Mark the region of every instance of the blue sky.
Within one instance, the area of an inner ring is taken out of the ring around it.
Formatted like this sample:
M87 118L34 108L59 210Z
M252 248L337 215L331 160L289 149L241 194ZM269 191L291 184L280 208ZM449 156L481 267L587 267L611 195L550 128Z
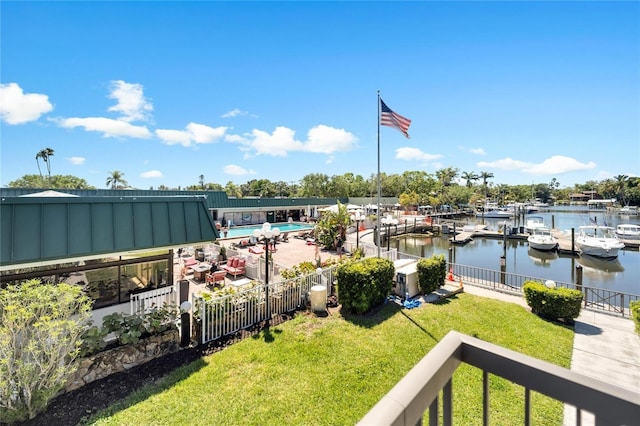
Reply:
M377 172L377 90L390 109L412 120L408 139L391 127L380 128L381 171L388 173L456 167L462 172L492 172L496 183L517 184L546 183L555 177L563 187L622 174L640 175L640 2L51 2L1 2L0 112L1 132L1 186L24 175L38 173L35 156L40 149L52 147L51 174L72 174L101 189L112 170L120 170L130 185L142 189L164 185L173 187L197 184L201 173L209 183L244 182L253 179L294 182L311 173L339 175L349 172L368 177Z

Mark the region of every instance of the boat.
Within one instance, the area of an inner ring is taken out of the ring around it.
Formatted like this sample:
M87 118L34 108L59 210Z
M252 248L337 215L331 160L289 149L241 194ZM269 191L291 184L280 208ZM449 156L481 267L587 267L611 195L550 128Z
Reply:
M533 234L535 230L541 228L545 228L544 219L542 216L528 216L526 222L525 227L525 231L531 234Z
M619 224L616 228L616 234L620 239L631 240L640 240L640 225L634 224Z
M619 209L618 213L622 215L638 215L639 213L638 206L631 206L627 205Z
M542 251L548 251L555 250L558 245L558 240L552 236L550 229L546 227L538 227L533 230L533 233L529 236L527 240L531 248Z
M479 210L481 211L476 212L476 217L493 218L500 218L504 219L506 218L510 218L514 216L514 212L512 210L500 207L495 203L487 203L484 207Z
M605 226L590 225L586 226L581 226L579 235L576 238L576 245L582 254L603 258L612 259L618 257L618 251L624 247L624 243L620 241L615 232L613 227Z

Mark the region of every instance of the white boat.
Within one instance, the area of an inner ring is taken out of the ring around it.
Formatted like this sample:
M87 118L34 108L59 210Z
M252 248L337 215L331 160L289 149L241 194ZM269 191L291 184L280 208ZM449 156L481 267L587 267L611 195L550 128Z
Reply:
M513 210L499 207L496 203L487 203L481 210L476 213L476 217L493 218L499 218L506 219L510 218L514 216Z
M633 240L640 240L640 225L634 224L619 224L616 228L616 234L620 239Z
M622 207L618 212L619 214L624 215L638 215L639 211L637 206L627 206L629 205Z
M534 229L533 233L527 239L530 247L537 250L544 251L549 251L554 250L558 247L558 242L556 238L552 236L550 229L545 227L539 227Z
M533 234L537 229L546 227L544 223L544 218L541 216L528 216L526 222L525 227L525 231L531 234Z
M583 255L584 254L604 258L616 258L618 255L618 251L624 247L624 243L621 242L614 231L614 227L591 225L589 226L581 226L579 235L576 238L576 245Z

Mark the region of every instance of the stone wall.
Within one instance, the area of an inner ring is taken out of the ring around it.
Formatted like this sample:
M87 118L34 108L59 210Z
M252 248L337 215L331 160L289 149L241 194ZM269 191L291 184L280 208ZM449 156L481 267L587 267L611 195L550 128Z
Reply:
M68 392L115 373L121 372L142 364L159 357L178 350L180 338L177 329L140 340L137 344L116 347L79 360L79 366L75 373L70 376L63 392Z

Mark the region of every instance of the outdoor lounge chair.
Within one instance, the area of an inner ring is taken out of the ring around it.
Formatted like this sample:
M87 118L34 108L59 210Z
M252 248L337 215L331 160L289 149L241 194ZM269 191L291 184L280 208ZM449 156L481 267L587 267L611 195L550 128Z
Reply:
M254 247L250 247L248 251L253 254L259 255L264 253L266 251L260 246L252 246Z

